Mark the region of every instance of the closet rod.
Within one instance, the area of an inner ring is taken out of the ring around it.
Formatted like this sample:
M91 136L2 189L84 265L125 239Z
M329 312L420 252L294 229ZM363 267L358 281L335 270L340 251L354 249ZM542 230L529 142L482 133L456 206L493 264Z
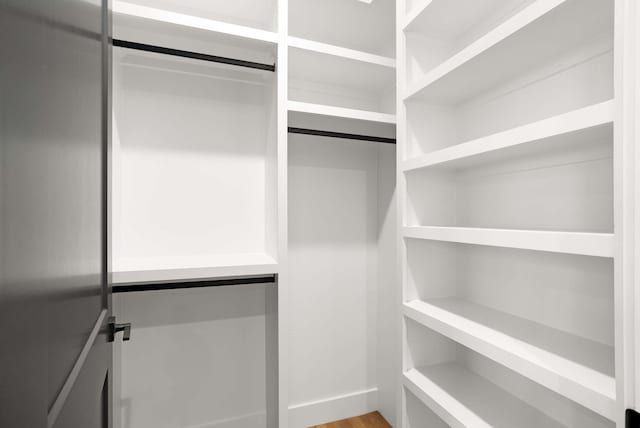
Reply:
M237 66L275 72L276 68L275 64L267 64L224 57L188 51L169 48L128 41L117 39L112 40L114 46L119 47L163 54L180 57L227 64Z
M288 132L290 133L308 135L321 136L355 140L376 142L392 144L396 144L396 138L389 138L356 134L309 129L305 128L288 127Z
M113 285L112 292L115 293L167 290L181 289L200 288L241 285L260 284L273 284L277 281L276 274L248 277L234 277L193 281L166 282L148 283L134 283L117 285Z

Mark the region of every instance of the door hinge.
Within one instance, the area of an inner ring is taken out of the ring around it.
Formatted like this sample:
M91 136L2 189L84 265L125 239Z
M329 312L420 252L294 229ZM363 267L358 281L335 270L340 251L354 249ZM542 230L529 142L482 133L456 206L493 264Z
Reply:
M640 428L640 413L633 409L628 409L626 410L625 419L625 428Z
M120 324L116 323L116 318L112 315L108 320L108 342L114 342L116 333L123 332L123 341L129 341L131 336L131 323L122 323Z

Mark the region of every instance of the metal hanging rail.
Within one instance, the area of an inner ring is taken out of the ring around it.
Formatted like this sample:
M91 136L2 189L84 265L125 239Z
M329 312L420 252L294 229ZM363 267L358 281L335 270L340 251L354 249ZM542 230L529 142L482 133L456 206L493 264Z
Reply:
M308 135L329 137L363 141L379 142L380 143L396 144L396 139L383 137L371 136L356 134L328 131L318 130L303 128L292 127L288 127L288 132L290 133Z
M225 64L274 72L276 71L276 64L267 64L230 58L170 48L134 42L117 39L112 39L113 46L162 54L180 57Z
M146 291L171 290L178 289L203 288L226 286L258 284L275 284L277 280L276 274L269 275L242 277L232 277L226 278L191 281L163 282L137 283L114 285L112 289L113 293L137 292Z

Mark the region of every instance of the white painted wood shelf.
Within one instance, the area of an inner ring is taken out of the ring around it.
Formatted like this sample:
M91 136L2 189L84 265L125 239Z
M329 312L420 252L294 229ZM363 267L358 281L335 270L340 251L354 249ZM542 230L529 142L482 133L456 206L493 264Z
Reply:
M588 41L593 40L611 31L612 9L610 3L597 0L538 0L496 27L441 64L417 79L404 95L404 100L417 100L452 105L469 98L517 76L535 67Z
M614 355L612 347L576 336L505 313L458 299L435 299L427 302L416 300L404 304L404 315L409 318L445 336L578 403L609 419L615 418L616 404L615 379L613 375Z
M388 68L395 70L396 64L395 59L352 49L320 42L290 36L288 39L288 46L297 49L348 59Z
M288 58L289 84L289 101L334 106L345 109L336 114L345 117L367 114L351 112L349 110L371 111L372 115L378 113L378 118L385 118L374 120L389 122L389 113L393 112L391 100L395 94L395 63L393 59L322 43L296 38L289 38Z
M153 258L142 260L138 259L132 260L119 260L114 262L114 270L112 276L113 284L165 281L179 281L238 276L264 275L278 273L278 264L273 258L266 254L232 254L230 255L218 255L206 256Z
M153 42L158 36L161 40L178 39L194 41L199 40L215 40L222 44L235 46L243 49L262 50L266 49L273 50L277 43L277 33L256 28L165 10L123 1L115 0L112 8L115 16L114 37L119 38L135 38L137 42ZM153 40L141 40L151 36Z
M613 141L613 128L614 106L613 101L606 101L519 127L449 147L407 160L402 163L402 170L406 172L432 167L453 168L461 168L502 159L507 156L530 155L546 150L553 150L564 145L571 145L579 148L582 143L594 141Z
M610 233L594 233L504 229L459 227L423 226L405 226L403 230L403 236L407 238L451 242L466 244L481 245L559 253L603 257L613 257L614 251L614 235Z
M382 113L364 110L346 108L342 107L295 101L290 100L287 104L289 112L293 112L310 114L324 116L381 123L391 124L395 124L397 117L393 114Z
M450 426L458 428L472 427L477 428L511 428L515 427L530 428L551 428L564 426L534 407L507 392L485 378L456 363L446 363L411 369L403 374L403 385Z

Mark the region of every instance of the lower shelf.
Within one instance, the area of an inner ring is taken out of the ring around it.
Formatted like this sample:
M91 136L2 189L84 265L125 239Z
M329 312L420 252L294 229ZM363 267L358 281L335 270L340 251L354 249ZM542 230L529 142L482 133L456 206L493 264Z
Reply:
M278 264L273 258L266 254L257 253L253 254L238 254L203 256L181 257L169 257L146 259L125 260L115 261L112 279L112 284L134 283L158 281L176 281L198 279L238 276L273 274L278 272Z
M464 367L454 363L436 365L410 370L404 374L403 379L404 386L408 389L435 413L449 425L453 427L496 428L529 427L534 428L543 427L547 428L562 427L563 425L487 380Z
M404 305L405 316L479 353L585 407L609 419L615 419L615 379L613 375L613 349L608 346L476 304L459 299L448 298L425 301L414 300Z

